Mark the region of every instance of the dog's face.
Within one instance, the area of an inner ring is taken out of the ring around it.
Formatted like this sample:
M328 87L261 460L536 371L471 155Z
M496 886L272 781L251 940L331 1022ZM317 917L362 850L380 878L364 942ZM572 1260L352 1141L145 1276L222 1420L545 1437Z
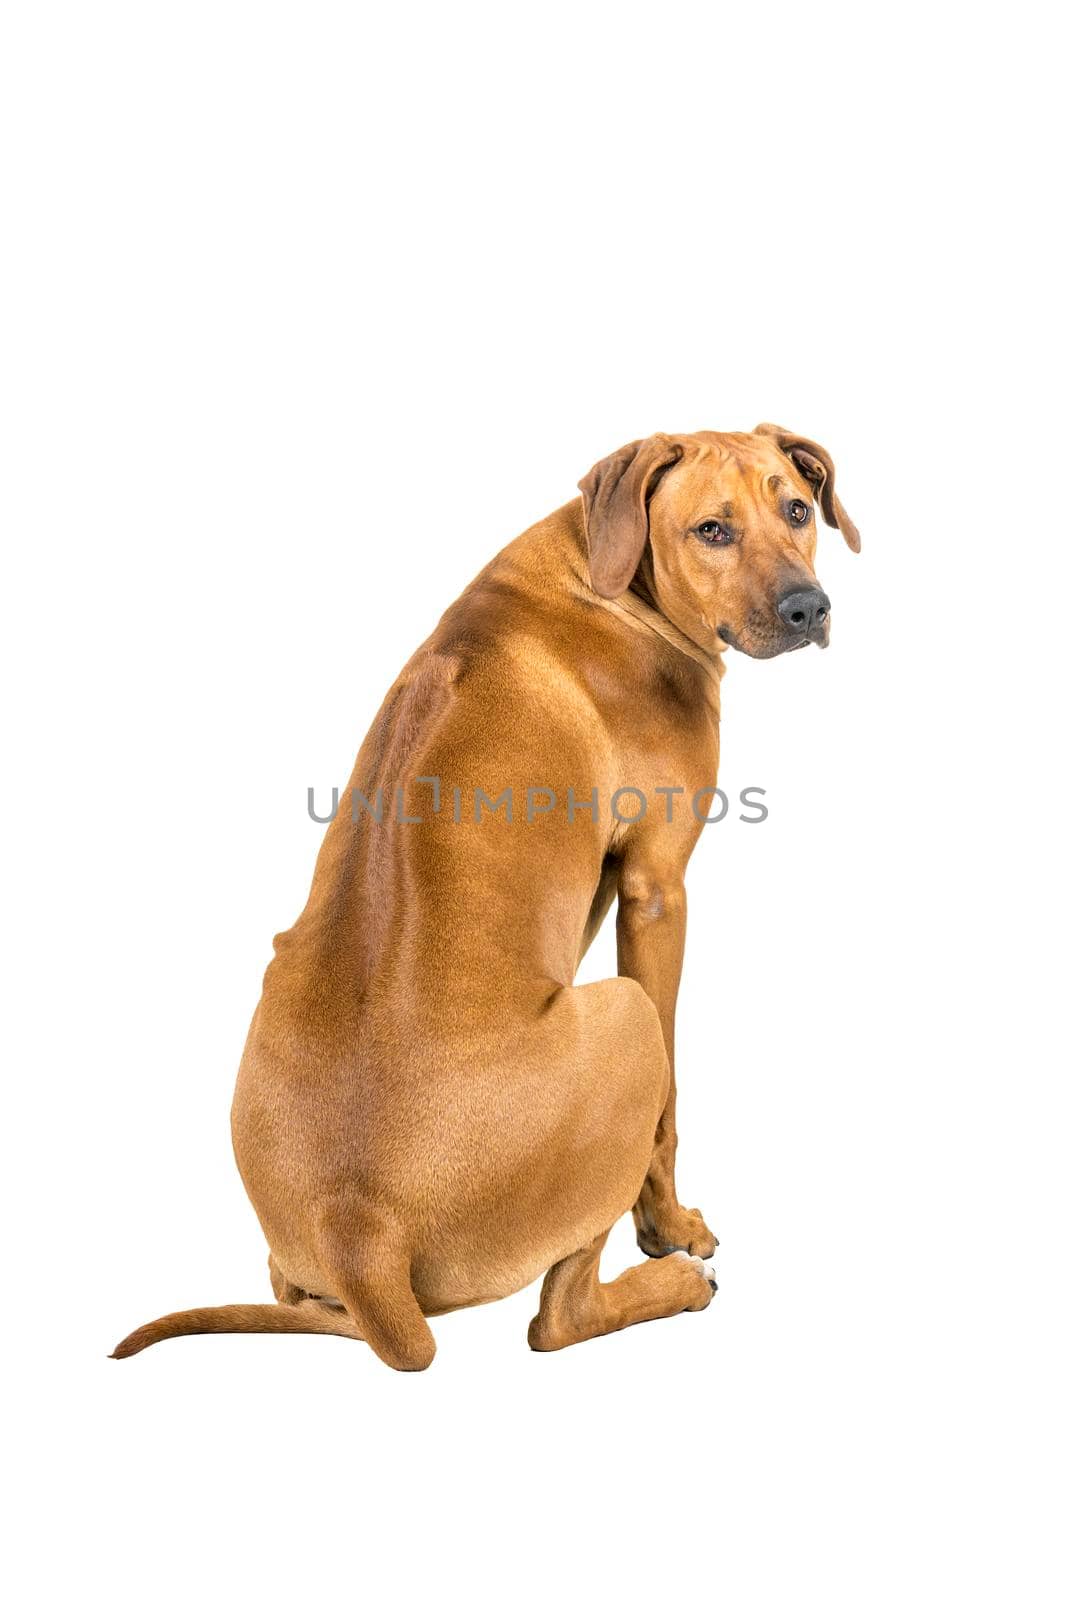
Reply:
M632 583L688 637L710 651L731 645L755 657L770 657L814 642L824 648L829 641L830 602L815 578L815 502L830 526L840 527L851 548L859 550L859 536L836 496L833 460L821 446L766 423L750 434L657 435L627 446L601 462L582 481L592 584L602 596L616 597Z

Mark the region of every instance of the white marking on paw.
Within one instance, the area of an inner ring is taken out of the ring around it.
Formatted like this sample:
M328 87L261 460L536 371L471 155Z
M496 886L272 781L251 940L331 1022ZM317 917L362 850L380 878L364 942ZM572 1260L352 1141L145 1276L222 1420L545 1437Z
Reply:
M710 1260L706 1260L696 1255L689 1254L688 1259L694 1263L700 1270L702 1274L712 1283L716 1283L716 1276L714 1268Z

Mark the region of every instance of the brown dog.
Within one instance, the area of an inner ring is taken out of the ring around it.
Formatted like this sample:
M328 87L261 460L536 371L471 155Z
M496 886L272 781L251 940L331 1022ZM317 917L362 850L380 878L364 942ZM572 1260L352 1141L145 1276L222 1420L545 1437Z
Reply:
M813 489L824 517L858 551L860 537L835 495L833 462L821 446L768 424L749 434L657 435L621 448L582 479L582 495L512 542L470 585L400 675L363 744L349 788L323 842L308 904L294 928L277 938L238 1077L232 1123L237 1164L270 1246L275 1305L226 1306L176 1313L139 1328L116 1348L119 1358L177 1334L236 1331L332 1333L365 1340L393 1368L425 1369L436 1349L426 1316L506 1296L547 1273L529 1343L551 1350L641 1321L705 1307L715 1290L704 1265L717 1246L699 1211L682 1208L675 1193L674 1011L685 937L684 870L704 821L690 798L716 784L720 682L726 645L763 658L829 638L829 601L815 581ZM575 988L577 965L617 895L619 978ZM631 1207L647 1261L602 1285L597 1264L609 1229Z

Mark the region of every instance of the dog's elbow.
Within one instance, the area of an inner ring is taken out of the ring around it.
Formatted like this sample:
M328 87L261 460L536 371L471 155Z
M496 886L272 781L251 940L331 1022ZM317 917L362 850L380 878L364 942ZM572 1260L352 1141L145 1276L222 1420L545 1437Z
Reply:
M629 920L640 923L672 919L685 911L685 890L682 880L644 868L637 867L623 870L620 876L618 891L620 914Z

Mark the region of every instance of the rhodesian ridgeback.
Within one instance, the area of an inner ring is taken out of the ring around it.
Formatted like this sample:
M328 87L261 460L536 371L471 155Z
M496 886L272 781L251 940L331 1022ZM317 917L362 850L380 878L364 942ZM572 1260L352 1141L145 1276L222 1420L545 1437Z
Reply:
M685 868L705 819L686 799L716 784L722 658L728 646L761 658L829 640L830 602L814 577L815 508L858 551L860 537L836 495L833 460L817 443L766 423L751 433L659 434L626 446L592 467L576 498L510 543L467 588L397 678L358 755L352 779L323 841L307 905L292 930L277 936L238 1076L231 1123L238 1167L269 1244L274 1304L225 1306L174 1313L137 1329L115 1349L119 1358L176 1335L211 1332L315 1332L362 1339L393 1369L425 1369L436 1351L427 1317L509 1295L546 1274L528 1342L541 1352L710 1303L716 1240L699 1211L681 1206L675 1191L674 1013L685 939ZM578 963L617 898L618 978L575 986ZM603 1284L597 1266L609 1229L630 1209L646 1260Z

